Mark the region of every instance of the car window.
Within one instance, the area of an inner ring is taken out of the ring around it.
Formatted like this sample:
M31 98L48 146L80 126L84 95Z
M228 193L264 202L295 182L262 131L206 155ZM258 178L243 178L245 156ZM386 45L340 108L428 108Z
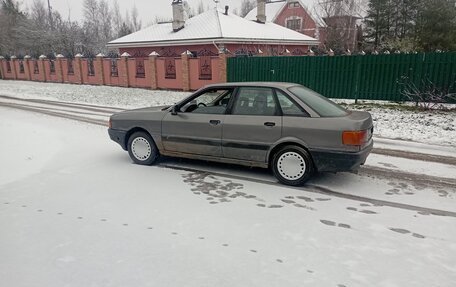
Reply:
M346 110L341 107L323 96L314 91L309 89L302 86L295 86L288 89L291 92L321 116L324 117L337 117L344 116L348 114Z
M244 87L239 89L239 93L233 108L232 114L243 115L267 115L271 116L276 114L276 103L274 99L273 91L269 88L264 88Z
M212 114L224 114L232 94L232 90L224 89L219 89L215 90L211 90L204 93L184 104L181 108L181 112L191 113Z
M279 102L282 112L284 116L306 116L308 115L282 92L278 90L276 90L277 98Z

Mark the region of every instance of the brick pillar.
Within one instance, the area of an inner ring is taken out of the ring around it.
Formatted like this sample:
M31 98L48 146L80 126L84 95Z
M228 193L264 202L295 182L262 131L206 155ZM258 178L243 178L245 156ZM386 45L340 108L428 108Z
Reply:
M4 79L6 78L4 72L5 72L4 70L4 66L5 60L3 56L0 56L0 79Z
M56 57L56 62L55 60L56 65L55 66L55 70L57 78L57 80L59 83L63 83L64 82L63 71L62 63L64 58L64 56L60 54L59 53Z
M190 69L189 60L189 55L191 54L188 50L181 54L182 66L182 87L183 91L189 91L190 89L190 82L189 67Z
M81 84L83 83L82 70L82 57L84 57L80 54L76 54L74 60L73 64L75 79L76 77L76 83Z
M41 55L39 58L39 68L41 79L41 81L46 82L47 80L47 76L45 66L46 57L45 55Z
M155 90L156 89L158 88L157 73L157 57L160 55L154 51L149 56L149 65L150 75L149 75L151 82L151 89Z
M24 58L24 70L26 77L27 80L31 81L32 79L32 75L30 65L31 62L30 61L31 57L28 55L27 54Z
M105 85L106 84L106 80L104 74L103 63L105 55L101 53L100 53L96 56L95 67L95 73L97 80L98 84L103 85Z
M126 52L121 55L120 64L118 65L118 69L119 85L123 87L129 87L130 85L129 81L128 62L128 57L130 57L130 55Z
M17 57L15 56L11 56L10 60L11 62L11 70L13 75L13 79L16 80L18 79L18 72L16 68Z
M220 52L219 55L219 82L223 83L227 82L227 56L224 52Z

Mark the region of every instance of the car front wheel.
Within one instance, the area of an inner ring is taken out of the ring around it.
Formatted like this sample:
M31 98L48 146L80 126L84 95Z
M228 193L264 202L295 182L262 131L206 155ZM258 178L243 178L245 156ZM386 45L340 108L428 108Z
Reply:
M285 146L276 153L275 153L273 158L272 165L273 172L276 178L282 183L288 185L295 186L299 186L305 183L310 177L313 171L313 164L310 156L307 151L300 147L296 146Z
M144 132L136 132L131 135L128 141L128 151L129 155L133 161L137 164L146 165L152 165L158 158L159 154L158 150L151 136Z

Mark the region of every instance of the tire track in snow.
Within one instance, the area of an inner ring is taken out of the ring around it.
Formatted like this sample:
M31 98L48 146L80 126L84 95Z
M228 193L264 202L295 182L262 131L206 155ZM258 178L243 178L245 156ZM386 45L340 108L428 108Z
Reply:
M423 207L414 205L400 203L361 196L335 191L325 187L314 184L307 184L302 187L285 186L276 181L253 178L246 176L227 174L228 173L213 172L187 167L182 167L174 165L164 164L160 163L159 166L176 170L209 174L234 179L242 180L288 188L303 191L311 192L346 199L362 202L366 202L374 205L385 206L419 212L421 213L441 216L456 217L456 212Z

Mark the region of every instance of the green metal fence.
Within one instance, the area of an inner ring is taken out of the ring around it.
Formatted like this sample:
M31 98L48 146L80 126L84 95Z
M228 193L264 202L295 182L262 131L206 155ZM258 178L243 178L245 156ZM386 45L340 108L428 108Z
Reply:
M313 56L247 57L234 57L228 59L227 70L228 82L263 81L269 81L292 82L304 85L330 98L402 101L403 97L401 92L406 82L411 83L421 88L425 83L430 81L439 87L451 87L452 92L456 92L456 51L446 53L408 54L336 56Z

